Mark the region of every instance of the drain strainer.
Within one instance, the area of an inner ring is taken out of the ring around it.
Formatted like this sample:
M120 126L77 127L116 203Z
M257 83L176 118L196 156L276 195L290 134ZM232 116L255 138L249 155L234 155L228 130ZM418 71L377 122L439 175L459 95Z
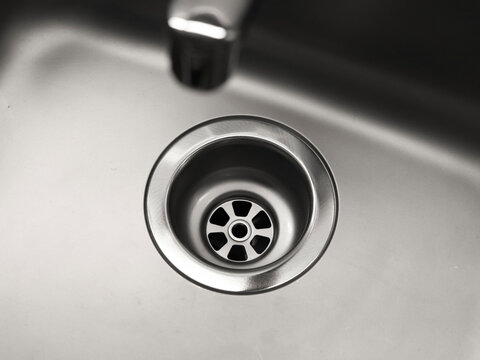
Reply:
M186 278L197 284L212 290L235 294L252 294L274 289L295 280L313 266L326 250L335 228L337 212L337 195L333 177L325 161L314 145L293 129L273 121L251 116L233 116L208 121L193 128L181 135L161 154L150 175L145 194L145 214L151 237L157 249L170 266Z
M211 248L222 258L230 261L239 262L253 261L263 255L268 249L273 242L274 232L274 228L271 218L266 210L258 204L248 199L237 199L224 202L215 208L208 218L206 226L206 235Z

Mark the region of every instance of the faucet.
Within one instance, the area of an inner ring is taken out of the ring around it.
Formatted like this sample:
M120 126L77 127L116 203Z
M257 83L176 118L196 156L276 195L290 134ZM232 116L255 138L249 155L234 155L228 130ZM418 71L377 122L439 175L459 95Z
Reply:
M199 89L214 89L226 81L238 59L239 49L243 26L251 5L252 0L172 0L167 15L167 30L172 70L178 80L185 85Z

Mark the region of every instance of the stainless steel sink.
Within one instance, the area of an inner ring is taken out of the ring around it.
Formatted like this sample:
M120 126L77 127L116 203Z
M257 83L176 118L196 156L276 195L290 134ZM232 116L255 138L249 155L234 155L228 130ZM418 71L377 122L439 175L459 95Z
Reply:
M173 77L161 32L163 4L92 3L63 5L48 4L38 13L28 1L7 6L2 16L0 68L0 359L83 359L87 358L146 359L478 359L480 355L480 143L478 94L473 88L479 74L470 58L456 77L433 67L425 78L385 56L377 65L352 55L321 47L321 42L294 41L302 28L301 13L311 20L306 7L291 22L292 34L276 33L273 20L286 5L277 7L268 18L268 2L252 26L240 65L225 85L215 91L201 92L182 86ZM273 119L301 133L323 154L335 177L340 203L335 235L322 259L298 280L272 292L249 296L224 295L198 286L178 275L159 255L150 239L144 217L143 205L146 182L158 155L182 132L208 119L234 114L251 115ZM423 57L413 51L409 61L421 65ZM468 70L472 84L462 78Z

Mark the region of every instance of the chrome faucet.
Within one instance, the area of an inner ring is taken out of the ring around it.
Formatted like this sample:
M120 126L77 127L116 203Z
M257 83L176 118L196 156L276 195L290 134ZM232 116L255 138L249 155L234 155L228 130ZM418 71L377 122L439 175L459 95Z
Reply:
M224 83L230 74L232 69L237 61L239 50L239 45L242 34L242 28L252 0L173 0L168 11L168 28L169 46L173 72L180 82L194 88L203 89L212 89Z

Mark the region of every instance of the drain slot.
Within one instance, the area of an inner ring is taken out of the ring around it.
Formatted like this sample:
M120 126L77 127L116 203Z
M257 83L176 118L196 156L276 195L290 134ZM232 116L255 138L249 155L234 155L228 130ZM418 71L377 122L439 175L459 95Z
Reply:
M229 260L234 261L246 261L248 258L245 248L241 245L233 245L230 250L227 256Z
M207 220L206 229L206 235L211 248L214 252L224 260L236 262L245 262L255 260L264 254L272 244L275 232L271 219L264 207L254 201L243 199L241 200L231 200L223 202L214 209Z
M247 201L233 201L232 204L234 211L235 215L244 217L247 216L252 206L251 202Z

